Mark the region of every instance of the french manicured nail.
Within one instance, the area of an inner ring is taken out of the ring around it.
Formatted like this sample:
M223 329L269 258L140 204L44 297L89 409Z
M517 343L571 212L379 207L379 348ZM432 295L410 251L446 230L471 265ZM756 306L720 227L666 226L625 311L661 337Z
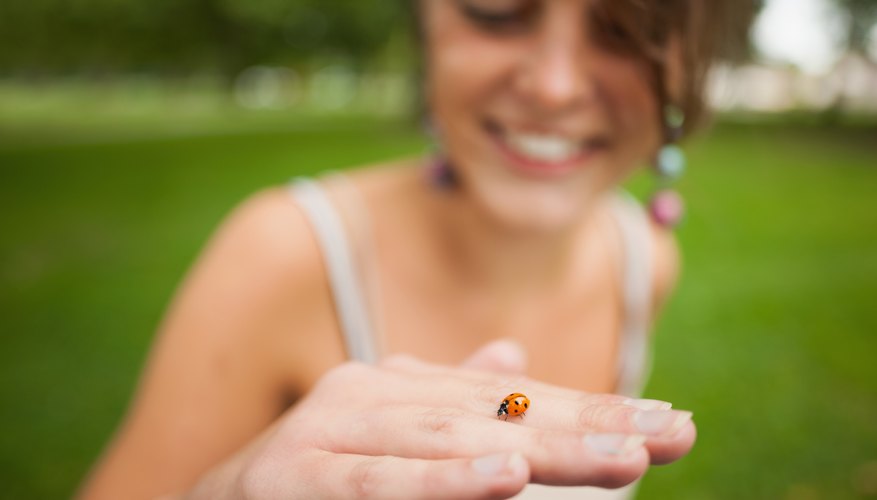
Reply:
M690 421L692 417L692 413L688 411L672 410L649 410L640 412L634 416L634 423L638 431L644 434L652 436L671 436L681 429L684 425Z
M485 456L473 460L471 464L473 469L482 476L493 476L509 472L513 472L525 467L525 460L519 452L511 453L503 453Z
M637 408L641 410L668 410L672 408L672 404L664 401L652 399L631 399L624 400L623 404Z
M589 434L584 437L584 441L587 446L594 451L600 454L618 456L627 454L642 446L645 441L645 436L624 434L607 433L605 434Z

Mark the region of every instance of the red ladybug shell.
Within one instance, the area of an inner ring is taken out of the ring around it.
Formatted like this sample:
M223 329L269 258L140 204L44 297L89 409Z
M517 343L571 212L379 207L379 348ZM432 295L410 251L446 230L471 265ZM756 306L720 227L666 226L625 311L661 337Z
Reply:
M513 393L504 398L497 413L498 417L503 415L518 416L522 415L529 409L530 401L523 393Z

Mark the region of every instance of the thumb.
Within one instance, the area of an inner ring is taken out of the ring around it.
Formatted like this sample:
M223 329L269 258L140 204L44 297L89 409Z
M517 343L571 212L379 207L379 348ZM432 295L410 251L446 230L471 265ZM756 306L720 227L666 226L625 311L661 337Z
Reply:
M527 354L523 347L517 342L506 339L490 342L479 349L463 362L461 366L486 371L513 374L525 374L527 367Z

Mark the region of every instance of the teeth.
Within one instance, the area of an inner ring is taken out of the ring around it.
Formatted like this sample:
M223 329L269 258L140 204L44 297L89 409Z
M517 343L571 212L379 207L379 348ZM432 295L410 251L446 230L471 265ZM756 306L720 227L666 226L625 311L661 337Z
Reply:
M580 143L559 136L549 135L514 134L507 134L506 137L507 144L517 153L536 161L557 162L568 159L578 154L582 148Z

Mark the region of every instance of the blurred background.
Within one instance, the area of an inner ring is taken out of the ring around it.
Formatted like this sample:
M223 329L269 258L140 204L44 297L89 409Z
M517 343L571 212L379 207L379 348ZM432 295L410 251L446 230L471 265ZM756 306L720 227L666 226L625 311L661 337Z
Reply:
M427 145L411 109L417 92L409 23L397 2L367 0L15 0L0 2L0 400L0 498L68 498L121 418L162 312L181 277L221 218L251 192L296 176L426 151ZM688 144L690 168L680 187L691 209L678 232L686 262L682 281L658 328L656 370L647 394L693 410L701 434L693 454L676 464L651 470L640 489L640 498L716 499L725 498L835 499L877 497L877 44L877 0L765 0L751 31L747 56L718 65L710 82L710 99L718 111L712 130ZM646 192L649 179L637 178L630 189Z

